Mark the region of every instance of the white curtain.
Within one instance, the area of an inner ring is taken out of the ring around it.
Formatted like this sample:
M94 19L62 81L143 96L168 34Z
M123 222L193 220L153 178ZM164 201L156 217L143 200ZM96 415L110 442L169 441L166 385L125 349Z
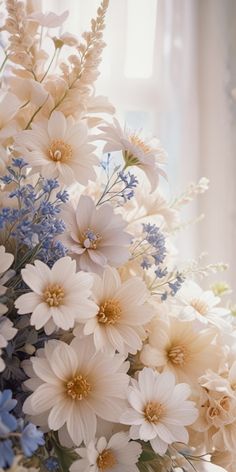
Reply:
M198 214L205 213L205 220L197 225L180 234L178 242L182 260L195 257L205 250L209 253L208 262L225 262L230 264L231 268L223 277L236 290L236 280L234 268L236 256L236 199L235 112L236 102L232 95L232 90L236 85L236 0L111 0L107 20L106 41L108 45L104 55L102 67L102 75L98 82L98 91L109 96L123 118L132 126L150 131L159 137L168 152L168 170L170 186L170 195L182 192L189 182L206 175L210 180L210 188L205 196L201 196L185 213L185 219L195 218ZM94 14L99 3L97 0L44 0L45 10L52 9L60 12L68 8L72 14L64 28L78 34L89 25L89 20Z

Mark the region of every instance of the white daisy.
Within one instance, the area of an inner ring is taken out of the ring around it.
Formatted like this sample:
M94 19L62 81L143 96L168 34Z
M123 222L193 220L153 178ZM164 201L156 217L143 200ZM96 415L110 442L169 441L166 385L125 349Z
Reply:
M90 197L82 195L76 209L72 207L66 206L62 216L67 229L59 238L68 249L70 254L76 261L78 266L81 270L102 273L106 264L118 267L127 261L129 257L128 245L131 239L130 235L123 230L127 225L120 215L115 215L112 206L108 203L104 204L97 208Z
M152 191L154 191L158 184L159 180L159 175L166 176L165 172L160 167L160 165L164 164L166 160L166 156L164 150L160 147L159 142L152 143L150 140L144 140L140 135L135 132L130 131L126 129L123 130L117 120L115 118L112 125L108 124L98 127L103 132L96 137L96 139L101 139L106 141L103 151L105 152L120 151L121 149L126 167L131 166L137 166L144 171L151 184Z
M84 321L85 325L83 332L86 335L93 335L94 343L97 350L116 351L126 356L130 353L135 354L142 346L142 341L145 337L145 331L144 326L153 317L153 308L147 303L148 293L146 286L142 280L137 277L134 277L122 283L118 272L114 269L107 267L103 274L103 279L96 275L93 290L93 297L98 307L97 312L94 317ZM75 328L74 332L75 336L78 328Z
M133 380L131 386L128 391L128 400L130 404L130 408L121 415L121 422L125 424L131 425L130 432L131 439L139 439L150 442L154 451L161 455L165 454L169 444L176 442L188 443L188 433L185 426L193 423L196 419L198 415L194 402L187 400L191 392L188 384L181 384L175 385L175 376L171 373L164 373L160 374L148 368L144 368L138 375L138 381Z
M96 175L93 166L98 163L97 159L92 151L96 148L88 142L87 126L83 123L75 123L72 117L65 118L62 112L54 111L49 119L36 124L33 122L31 130L24 130L17 134L15 141L17 148L34 171L40 172L43 177L48 178L57 178L63 183L69 185L76 182L86 185L90 179L95 181Z
M184 381L195 385L199 377L204 374L206 368L211 368L217 371L220 361L223 356L220 343L215 343L216 337L215 331L211 329L195 330L191 321L182 321L171 316L165 320L156 319L152 321L149 330L150 332L147 344L145 344L141 352L140 357L143 364L149 367L153 367L159 370L168 370L174 373L178 381Z
M65 429L74 443L79 446L83 440L86 445L95 437L97 425L97 417L110 421L118 422L122 412L126 406L125 398L129 380L129 376L125 372L128 368L128 363L124 364L123 359L118 355L108 357L101 353L96 353L92 342L86 338L82 339L75 338L69 345L61 341L49 341L40 353L40 357L31 358L32 366L37 377L29 380L26 384L33 392L26 400L23 406L24 412L31 415L31 420L37 419L37 415L44 415L48 428L54 431Z
M19 314L32 313L31 318L31 324L38 330L44 327L46 333L51 334L57 327L66 330L74 327L75 321L79 321L94 315L97 311L97 307L94 302L90 300L91 290L93 279L91 275L83 272L76 273L76 262L67 256L58 260L51 269L47 265L40 261L35 261L34 265L28 264L21 272L23 280L33 291L25 294L16 299L15 305Z
M210 290L205 291L196 283L194 281L188 280L183 285L177 294L177 298L184 307L180 312L180 316L182 319L193 320L197 320L201 323L208 324L212 324L216 326L221 329L228 330L230 329L230 326L224 318L224 317L229 315L229 310L222 308L216 307L220 301L220 297L215 296L213 292Z
M80 455L81 459L74 462L70 468L70 472L100 472L104 471L111 472L138 472L139 470L136 464L141 453L142 449L139 443L129 440L129 435L123 431L115 434L107 441L105 437L102 437L97 440L94 440L90 442L87 448L80 448L75 451Z

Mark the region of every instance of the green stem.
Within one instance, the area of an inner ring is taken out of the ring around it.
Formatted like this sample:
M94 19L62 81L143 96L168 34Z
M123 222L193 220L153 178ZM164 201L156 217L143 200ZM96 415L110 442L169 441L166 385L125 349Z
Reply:
M25 130L29 129L31 124L33 121L35 117L41 109L42 109L49 97L49 93L46 98L46 99L41 106L37 109L36 110L30 119L25 128Z
M4 68L5 65L8 59L8 56L7 53L2 64L0 68L0 74Z
M58 48L55 48L52 58L48 66L48 67L45 72L41 80L40 81L41 84L47 75L51 67L56 55L57 49Z

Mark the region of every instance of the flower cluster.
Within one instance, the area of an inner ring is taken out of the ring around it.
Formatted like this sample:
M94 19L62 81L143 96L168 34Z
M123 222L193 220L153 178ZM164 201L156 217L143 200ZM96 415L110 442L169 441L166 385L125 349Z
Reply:
M195 464L207 460L226 468L227 472L235 472L236 420L236 324L230 308L221 306L227 285L221 283L206 291L198 285L198 273L205 275L220 266L180 265L172 236L185 224L181 220L181 207L207 189L207 180L203 179L171 202L161 192L159 179L166 176L163 168L167 156L158 142L109 118L116 111L105 97L96 96L94 86L104 45L103 36L108 0L103 0L89 31L79 37L63 32L63 23L69 14L42 13L38 8L40 3L5 0L5 16L1 16L4 56L0 69L2 89L0 93L0 472L167 472L197 470ZM55 50L50 58L45 48L50 39Z

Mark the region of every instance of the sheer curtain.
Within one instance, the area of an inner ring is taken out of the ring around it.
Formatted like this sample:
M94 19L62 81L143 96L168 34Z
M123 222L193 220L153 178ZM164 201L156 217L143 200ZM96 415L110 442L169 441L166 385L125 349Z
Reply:
M210 188L206 195L199 198L186 212L185 218L194 219L198 214L205 213L205 220L197 225L180 234L178 242L182 259L195 257L204 250L209 253L209 262L223 261L232 265L229 271L224 277L236 290L236 277L234 277L234 262L236 254L236 212L235 208L236 194L235 179L236 175L235 138L236 103L231 90L236 86L236 0L110 0L105 38L108 45L105 51L101 77L97 85L98 92L109 96L121 115L129 125L150 131L159 137L168 152L168 170L170 186L169 195L182 192L189 181L195 181L202 176L210 178ZM64 28L78 34L89 25L89 20L94 14L99 3L97 0L44 0L45 10L52 8L59 12L68 8L72 13Z

